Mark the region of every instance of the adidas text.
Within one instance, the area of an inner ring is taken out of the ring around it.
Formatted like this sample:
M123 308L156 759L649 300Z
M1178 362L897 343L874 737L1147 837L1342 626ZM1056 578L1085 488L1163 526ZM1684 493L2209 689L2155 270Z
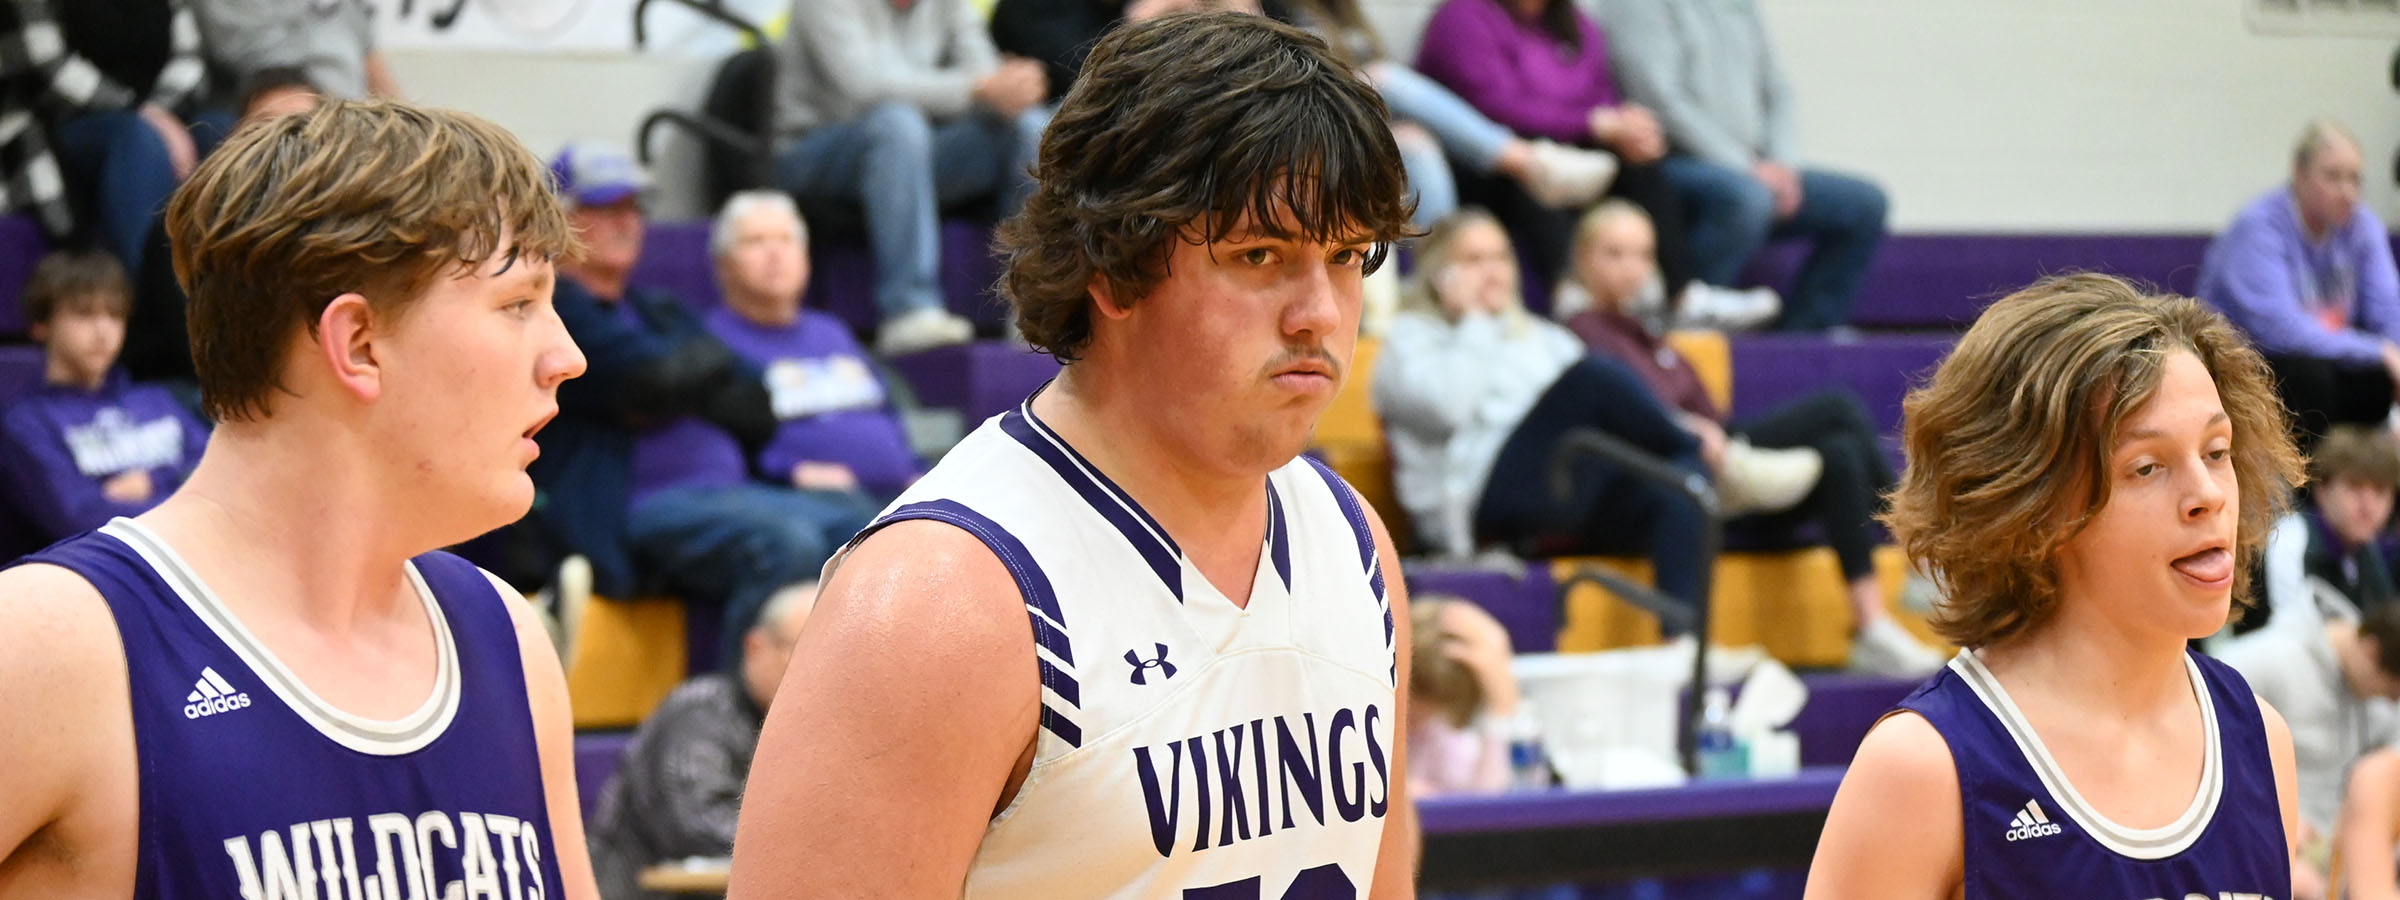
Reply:
M2012 842L2055 835L2062 831L2062 827L2054 823L2043 823L2013 827L2005 833L2006 840Z
M188 720L232 711L250 706L250 701L246 693L237 693L230 696L213 698L188 704L182 709Z

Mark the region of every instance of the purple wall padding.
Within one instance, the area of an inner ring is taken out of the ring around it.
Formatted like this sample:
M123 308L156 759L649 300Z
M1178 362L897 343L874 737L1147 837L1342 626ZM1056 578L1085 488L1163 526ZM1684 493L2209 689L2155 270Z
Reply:
M1933 328L1963 329L1987 303L2044 275L2080 270L2102 271L2137 279L2172 292L2188 295L2193 289L2209 236L2188 234L2074 235L1918 234L1889 236L1866 277L1853 312L1852 324L1862 328L1912 329ZM1744 273L1744 284L1766 284L1788 292L1809 246L1803 241L1783 241L1770 246Z
M602 790L619 765L632 738L632 733L626 731L578 732L574 739L575 769L580 803L585 820L589 823L596 814Z
M1480 605L1505 627L1517 652L1550 652L1556 649L1557 633L1562 624L1558 605L1557 586L1547 566L1538 562L1527 566L1522 576L1476 567L1450 566L1438 563L1409 564L1404 570L1412 599L1446 593Z
M909 382L922 406L959 409L969 429L1017 404L1059 372L1060 364L1048 355L1006 341L981 341L968 344L943 347L888 360L894 369Z

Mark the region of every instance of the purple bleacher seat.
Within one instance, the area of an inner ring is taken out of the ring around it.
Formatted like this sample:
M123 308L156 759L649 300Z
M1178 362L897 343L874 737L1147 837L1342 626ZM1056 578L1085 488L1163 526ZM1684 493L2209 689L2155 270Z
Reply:
M967 344L938 348L889 360L893 368L909 382L922 406L959 409L969 428L1016 405L1058 372L1060 365L1054 358L1007 341L980 341Z
M723 302L708 244L710 222L651 222L644 252L631 277L634 283L671 293L697 310L710 310ZM857 333L871 336L879 318L874 302L875 277L872 257L866 244L850 238L832 238L811 244L811 282L802 304L837 315ZM990 291L1000 269L990 250L990 227L972 221L952 220L943 223L942 282L949 309L974 321L982 333L997 333L1007 320L1005 311Z
M1830 386L1843 386L1855 391L1888 437L1897 435L1901 402L1907 390L1927 377L1955 341L1953 333L1930 334L1874 334L1845 339L1822 334L1761 334L1733 336L1731 343L1733 413L1736 418L1763 413L1776 406Z
M50 248L36 220L28 215L0 215L0 335L19 336L27 332L19 304L21 292L35 264Z
M1521 576L1479 567L1430 563L1407 563L1405 571L1411 598L1447 593L1475 603L1497 619L1509 633L1515 651L1526 653L1554 651L1561 623L1556 584L1547 565L1537 562L1528 565Z
M575 771L580 803L584 817L588 822L596 813L602 790L619 765L632 738L632 733L627 731L578 732L574 739Z
M2141 280L2167 291L2188 295L2193 289L2209 234L2068 235L1910 234L1888 236L1869 272L1854 310L1852 324L1865 329L1963 329L1987 303L2044 275L2079 270L2103 271ZM1772 245L1745 271L1744 284L1765 284L1788 290L1809 246L1805 242L1787 241Z

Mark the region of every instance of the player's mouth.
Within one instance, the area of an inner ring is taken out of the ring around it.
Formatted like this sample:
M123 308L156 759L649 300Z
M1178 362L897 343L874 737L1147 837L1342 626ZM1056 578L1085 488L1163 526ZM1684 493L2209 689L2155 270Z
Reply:
M1311 392L1321 390L1330 390L1335 383L1334 368L1329 361L1303 358L1275 371L1270 380L1278 386L1291 390Z
M557 416L558 412L557 407L552 407L531 426L522 432L520 436L521 440L531 448L538 458L539 452L539 446L534 439L535 435Z
M2235 559L2228 546L2222 541L2206 544L2191 552L2172 560L2170 564L2182 577L2203 588L2218 589L2230 587L2236 571Z

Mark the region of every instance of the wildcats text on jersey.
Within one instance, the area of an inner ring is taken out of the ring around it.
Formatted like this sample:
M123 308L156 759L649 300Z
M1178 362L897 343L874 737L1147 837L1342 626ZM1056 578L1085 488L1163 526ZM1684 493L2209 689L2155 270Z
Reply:
M1342 708L1325 717L1313 712L1258 719L1159 745L1133 749L1155 848L1162 858L1172 854L1187 801L1196 826L1191 851L1202 851L1220 847L1290 829L1327 823L1327 784L1331 786L1332 815L1345 822L1384 817L1389 806L1390 763L1374 726L1387 715L1372 703L1358 710ZM1305 816L1295 816L1295 798L1305 810ZM1192 790L1185 792L1187 770Z
M540 862L544 851L541 830L513 816L460 812L454 817L436 809L412 816L395 812L367 816L363 835L352 817L307 821L279 830L225 839L223 845L234 867L242 900L542 900L547 894ZM358 841L365 840L368 855L360 855Z

